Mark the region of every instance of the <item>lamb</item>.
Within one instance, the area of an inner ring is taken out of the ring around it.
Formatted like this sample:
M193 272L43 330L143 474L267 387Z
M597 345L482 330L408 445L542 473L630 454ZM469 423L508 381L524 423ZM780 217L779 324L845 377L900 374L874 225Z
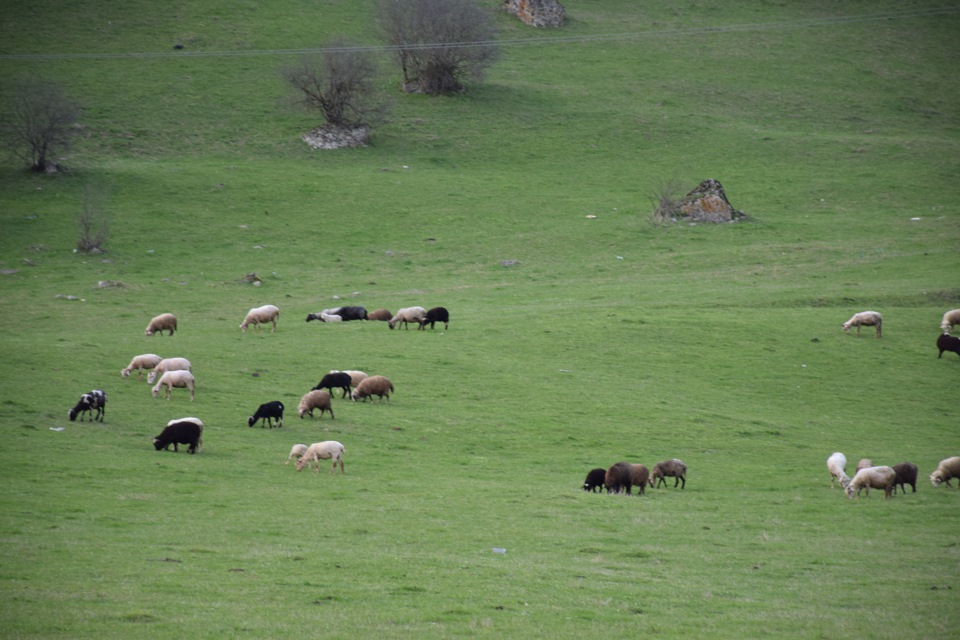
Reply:
M275 332L280 312L279 308L270 304L250 309L240 326L241 330L246 332L248 326L254 325L255 329L259 329L261 324L272 323L272 332Z
M647 467L642 464L631 464L631 477L632 485L641 487L639 490L641 495L645 495L645 489L650 477L650 473Z
M373 311L368 314L368 320L377 321L388 321L394 316L388 309L380 308Z
M905 492L905 485L911 485L914 493L916 492L916 484L918 473L918 469L915 464L908 462L903 462L892 466L896 476L894 492L896 491L896 486L899 485L901 492Z
M151 336L158 332L162 335L164 330L168 330L171 337L177 329L177 320L176 316L170 313L164 313L151 319L145 331L145 335Z
M943 460L939 463L937 468L930 476L931 483L934 487L938 487L942 482L948 486L952 486L949 481L954 478L960 478L960 456L955 456Z
M332 465L330 472L332 475L339 462L341 476L344 472L344 468L343 455L345 451L344 446L340 443L336 441L325 441L311 444L301 458L297 461L296 466L297 470L301 471L304 466L309 466L311 462L315 463L317 473L319 473L319 459L332 459Z
M602 491L604 485L606 470L602 468L595 468L588 472L583 484L583 490L588 491L592 493L598 490Z
M864 458L859 461L858 462L855 469L855 474L861 470L867 468L874 466L871 459Z
M84 416L87 412L91 413L91 422L99 419L103 423L105 415L105 406L107 399L105 392L99 389L94 389L87 393L82 394L77 404L68 412L69 421L75 421L79 414L82 423L84 420ZM92 415L92 411L96 411L96 416Z
M158 375L170 371L184 370L192 372L192 364L188 359L179 357L173 358L166 358L157 363L153 370L148 373L147 380L148 384L153 384Z
M650 478L650 485L655 488L661 484L666 485L665 477L675 477L675 488L682 482L681 489L685 489L685 479L687 468L685 464L679 459L672 459L670 460L657 462L654 466Z
M290 460L295 458L297 463L307 451L309 447L305 444L296 444L292 446L288 458L285 464L289 464Z
M408 323L415 323L419 325L425 318L427 312L425 308L417 306L400 309L388 322L388 325L391 330L395 328L398 323L403 323L405 329L408 329Z
M301 419L308 413L313 417L313 409L320 409L321 412L320 417L322 418L325 412L329 410L332 419L335 418L331 403L331 394L326 391L316 390L312 390L301 398L297 408L298 414Z
M308 314L306 321L318 320L326 322L331 322L359 320L368 320L368 315L367 310L361 306L346 306L322 310L320 313L315 313ZM335 316L335 320L329 318Z
M170 420L167 425L160 434L152 440L156 450L168 450L171 443L174 447L174 451L178 452L178 444L188 444L188 453L193 454L198 450L202 451L202 432L204 424L200 419L193 417Z
M619 462L610 466L605 473L604 483L608 493L620 493L624 491L628 494L631 494L632 480L632 465L627 462Z
M389 402L389 395L395 390L394 386L390 380L384 376L376 375L368 377L361 381L353 391L350 398L354 401L362 399L365 403L367 398L377 394L382 402L385 395Z
M851 327L857 326L857 335L860 335L860 326L874 326L876 331L876 338L881 338L882 332L882 323L883 319L880 313L873 311L863 311L855 314L846 322L841 325L845 332L849 333Z
M883 489L885 493L885 497L891 497L896 478L896 473L890 466L873 466L858 470L850 482L846 487L846 493L848 498L853 499L855 493L859 495L860 489L866 489L866 495L869 497L870 488Z
M149 370L155 368L162 359L161 356L154 354L142 354L134 356L128 365L120 371L123 378L128 377L133 370L138 370L138 380L142 380L142 374L143 370Z
M955 337L948 334L942 334L938 337L936 345L939 350L938 359L941 358L944 351L951 351L957 353L960 357L960 338Z
M845 467L847 462L845 456L840 452L835 452L827 458L826 464L831 476L831 488L834 488L834 480L839 482L841 488L845 488L850 479L845 472Z
M272 429L274 425L274 419L278 428L282 428L282 424L284 407L283 403L279 401L273 401L267 403L261 404L256 411L255 414L248 417L248 427L253 427L256 422L260 420L262 429L265 423Z
M960 324L960 309L954 309L944 313L940 326L941 329L944 334L950 333L955 325Z
M449 313L447 309L443 307L435 307L428 310L424 319L419 322L419 330L424 330L428 323L433 330L435 322L444 322L444 330L448 329L449 317Z
M173 388L186 388L190 390L191 396L191 401L195 400L195 379L192 373L186 370L176 370L174 371L168 371L163 374L152 390L153 397L157 399L160 387L166 387L165 394L166 399L171 399L172 391Z
M332 395L334 388L342 389L342 398L345 398L350 392L352 381L350 374L340 371L336 371L324 375L320 382L312 390L328 389Z

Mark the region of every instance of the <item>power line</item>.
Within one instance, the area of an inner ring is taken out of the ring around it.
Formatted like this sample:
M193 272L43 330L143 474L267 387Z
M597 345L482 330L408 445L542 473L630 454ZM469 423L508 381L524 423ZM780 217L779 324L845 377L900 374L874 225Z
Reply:
M128 59L202 57L271 56L282 56L339 52L390 52L415 49L419 50L482 47L548 46L559 44L624 41L657 38L678 38L696 35L707 35L759 31L771 31L892 20L900 20L960 13L960 6L843 16L810 18L785 21L685 28L654 31L586 35L579 35L503 40L490 40L448 43L422 43L407 45L366 45L293 49L270 49L223 51L192 51L121 53L21 54L0 54L1 60Z

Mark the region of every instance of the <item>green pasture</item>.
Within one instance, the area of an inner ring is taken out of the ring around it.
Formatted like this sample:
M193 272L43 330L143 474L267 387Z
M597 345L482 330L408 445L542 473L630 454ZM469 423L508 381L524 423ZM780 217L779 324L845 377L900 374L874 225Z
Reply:
M30 175L10 156L0 159L0 302L5 310L0 367L0 636L7 638L583 638L960 638L960 491L927 481L940 459L960 454L957 402L960 357L934 348L942 312L960 306L960 210L956 182L960 153L960 12L928 2L656 2L569 0L562 30L535 31L500 13L501 60L463 94L442 99L402 94L386 53L382 83L393 107L366 149L314 151L299 139L320 121L292 108L277 69L338 33L373 44L373 2L15 2L0 17L0 104L30 75L56 79L86 106L77 139L55 175ZM651 199L667 181L689 188L714 177L752 222L724 225L653 224ZM921 469L916 493L848 499L830 484L824 461L834 451L886 465L911 460ZM587 494L579 488L588 470L623 460L648 464L674 456L689 465L687 487L648 489L642 497ZM389 402L334 401L335 418L297 419L297 400L333 368L387 375L397 387ZM306 314L348 303L367 307L447 306L450 329L390 331L384 323L305 324ZM195 402L181 389L170 400L152 399L148 383L119 375L132 356L148 352L190 358L198 383ZM109 237L104 254L75 254L78 214L89 189L108 195ZM345 444L345 476L284 466L291 445L328 439ZM206 421L202 454L156 452L150 442L168 420L186 415ZM109 396L104 423L68 422L67 410L93 387ZM884 313L884 338L843 333L840 323L867 308ZM277 333L238 329L247 309L269 303L282 308ZM246 417L270 399L288 406L282 429L247 428ZM175 312L181 327L174 337L142 335L151 316ZM260 288L241 282L249 272L263 279Z

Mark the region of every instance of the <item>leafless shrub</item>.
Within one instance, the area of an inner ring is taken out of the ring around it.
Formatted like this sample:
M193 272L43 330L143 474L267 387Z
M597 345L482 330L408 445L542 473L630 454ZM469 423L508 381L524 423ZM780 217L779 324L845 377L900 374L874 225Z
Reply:
M12 94L6 116L0 122L0 130L4 147L27 164L35 172L55 172L59 167L54 158L68 148L76 130L73 126L83 111L80 103L69 97L58 83L41 79L33 79L22 83Z
M80 236L76 246L76 251L83 254L101 253L105 251L104 246L109 235L109 216L106 207L109 198L107 192L99 188L87 185L84 190L81 210L77 217Z
M676 178L661 180L650 194L650 198L654 207L652 218L655 223L674 222L683 215L681 210L682 190L680 181Z

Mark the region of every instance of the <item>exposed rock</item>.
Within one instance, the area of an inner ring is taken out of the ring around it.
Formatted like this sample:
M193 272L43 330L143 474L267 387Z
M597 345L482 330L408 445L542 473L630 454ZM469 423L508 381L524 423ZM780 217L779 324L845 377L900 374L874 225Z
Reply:
M662 220L673 220L684 219L691 222L708 222L713 223L732 222L747 219L747 215L742 211L734 209L728 200L723 187L720 182L714 179L707 179L702 182L685 196L677 201L662 200L655 214L656 218Z
M508 13L515 16L527 25L539 28L562 26L565 20L565 8L556 0L504 0L503 7Z
M326 125L317 128L301 137L305 142L315 149L334 149L348 147L359 147L366 146L369 138L369 131L366 127L348 128L343 128Z

